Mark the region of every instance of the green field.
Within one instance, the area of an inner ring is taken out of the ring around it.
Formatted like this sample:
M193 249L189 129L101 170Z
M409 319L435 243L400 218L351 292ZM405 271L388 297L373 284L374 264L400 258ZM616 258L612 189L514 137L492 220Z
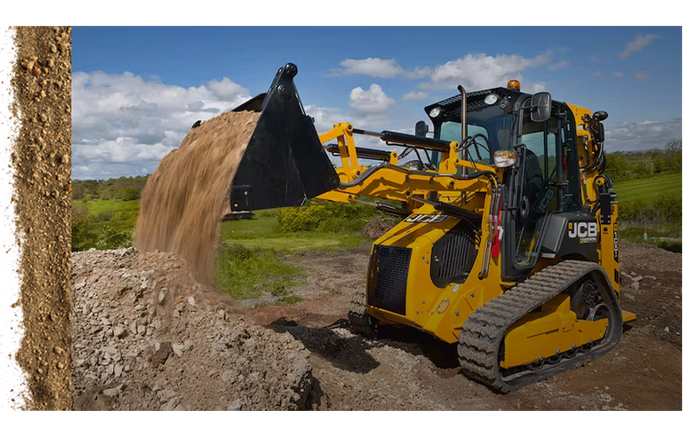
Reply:
M293 254L308 251L328 251L351 248L359 246L363 239L358 233L336 233L312 231L307 231L288 233L277 231L277 219L273 216L224 222L221 224L220 235L220 241L228 245L239 244L252 249L273 250L278 253Z
M668 173L652 177L614 183L614 189L618 195L621 237L627 241L649 243L673 251L682 252L682 173ZM646 228L648 240L642 238Z
M85 203L81 200L72 200L72 206L80 211L81 210L86 208L89 215L98 215L104 212L111 211L117 213L126 213L130 214L137 210L139 204L139 200L123 201L109 200L93 199Z
M91 248L104 249L113 249L130 246L138 212L139 200L124 201L93 199L88 201L72 200L73 213L72 246L73 251L83 250Z
M653 198L662 197L682 198L682 173L671 173L648 178L625 181L617 183L613 182L615 191L618 195L618 200L621 204L639 201L646 201Z
M294 304L300 300L289 289L304 282L301 270L286 262L281 255L310 251L330 251L358 247L364 239L358 232L333 232L311 231L285 232L280 231L277 216L277 210L256 211L254 218L222 222L220 229L220 241L223 245L218 254L215 277L215 283L219 289L230 294L237 299L257 298L264 294L274 296L276 304Z

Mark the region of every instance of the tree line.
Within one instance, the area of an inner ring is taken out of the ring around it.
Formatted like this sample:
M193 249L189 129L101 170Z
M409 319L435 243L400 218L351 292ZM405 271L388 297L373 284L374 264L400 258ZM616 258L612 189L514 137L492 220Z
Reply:
M150 175L145 176L127 177L123 176L115 179L101 180L76 180L72 181L72 200L93 199L97 199L127 201L139 199L142 191L146 184L147 180Z
M667 142L666 146L662 149L654 149L642 152L622 152L606 153L606 167L604 173L610 177L614 182L649 177L656 174L667 173L675 173L682 172L682 140L678 139L674 139Z

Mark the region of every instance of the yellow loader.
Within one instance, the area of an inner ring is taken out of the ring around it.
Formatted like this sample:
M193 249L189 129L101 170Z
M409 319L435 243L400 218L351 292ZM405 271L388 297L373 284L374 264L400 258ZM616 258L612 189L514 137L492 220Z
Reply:
M468 92L460 85L458 94L424 108L432 124L433 137L427 137L428 123L417 122L415 135L388 131L374 132L341 122L319 136L301 103L293 80L298 68L290 63L279 70L269 90L235 109L262 112L231 186L231 211L250 211L266 208L301 205L312 198L349 203L361 196L379 199L375 206L384 213L402 218L400 223L374 242L370 256L366 291L353 299L348 318L356 331L372 337L381 325L416 328L448 343L457 343L460 364L465 375L503 394L578 366L613 349L621 338L623 323L635 319L634 314L621 310L618 241L618 206L611 179L604 175L604 121L608 114L553 100L549 92L521 93L518 81L510 81L507 86ZM355 135L375 136L390 145L404 147L402 152L355 147ZM341 165L334 168L329 156L339 156ZM416 159L399 164L409 154Z

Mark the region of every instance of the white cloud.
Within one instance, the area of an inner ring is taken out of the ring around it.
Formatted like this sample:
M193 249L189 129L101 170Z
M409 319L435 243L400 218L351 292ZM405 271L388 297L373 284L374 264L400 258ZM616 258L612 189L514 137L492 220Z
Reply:
M613 75L614 78L618 78L618 79L623 77L624 76L623 72L614 72Z
M674 138L682 138L682 118L670 119L672 120L662 121L622 122L614 125L606 124L606 148L612 151L619 150L642 150L656 148L663 148L668 141Z
M566 60L564 60L550 66L549 69L552 71L557 71L565 68L569 66L570 65L570 61Z
M641 72L635 72L634 74L634 78L637 80L641 80L639 81L645 80L649 78L649 76L647 73Z
M402 99L405 100L421 100L426 98L427 97L427 93L422 91L418 91L418 92L414 91L410 91L410 92L404 95L403 95Z
M406 70L394 59L369 58L363 59L346 59L341 62L342 69L334 70L335 75L364 75L373 77L388 78L402 77L416 79L428 77L430 81L419 84L419 88L424 90L437 89L454 89L459 84L463 85L469 90L475 90L498 86L505 86L510 79L517 79L523 82L522 72L537 67L552 63L552 50L530 58L519 55L503 55L489 56L483 53L477 54L468 54L461 58L449 61L433 68L425 67L417 67L412 71ZM428 96L424 91L410 91L401 98L405 100L419 100ZM564 60L549 66L550 70L557 71L570 66L570 61ZM535 82L532 87L537 88L540 84Z
M321 107L313 104L304 106L305 113L314 119L315 128L319 134L326 132L333 128L334 124L346 122L352 122L351 118L345 113L339 109L335 108Z
M533 82L528 88L528 90L522 90L524 91L528 91L531 93L538 93L541 91L547 91L547 86L548 85L543 82Z
M112 74L97 71L92 73L77 72L73 73L73 109L72 124L73 178L109 178L117 176L144 174L143 168L152 173L161 157L177 146L196 120L206 120L238 105L250 98L249 90L227 78L209 81L205 86L187 88L164 84L158 80L147 81L130 73Z
M399 77L399 76L413 79L425 77L430 73L430 69L417 67L412 71L405 70L395 59L370 58L363 59L345 59L340 64L344 69L334 70L334 73L338 75L363 75L372 77L389 78Z
M595 78L603 76L603 73L600 71L595 71L592 75L593 78Z
M619 54L619 58L625 58L629 57L633 53L641 51L644 47L650 44L655 39L660 37L656 35L648 34L644 36L638 34L633 41L629 42L627 46L623 52Z
M477 90L497 86L505 86L510 79L522 80L522 72L535 67L547 64L551 61L552 53L549 51L544 54L529 58L518 55L506 55L488 56L484 53L478 54L468 54L459 59L450 61L435 68L430 76L431 82L422 84L422 88L430 89L435 88L446 89L455 88L459 84L464 85L467 90Z
M364 90L360 87L356 87L351 91L349 105L354 109L361 113L376 113L384 111L395 102L386 95L378 84L372 84L368 90Z
M249 91L245 88L225 77L220 81L212 80L207 83L207 87L215 97L223 101L238 101L243 96L249 97Z

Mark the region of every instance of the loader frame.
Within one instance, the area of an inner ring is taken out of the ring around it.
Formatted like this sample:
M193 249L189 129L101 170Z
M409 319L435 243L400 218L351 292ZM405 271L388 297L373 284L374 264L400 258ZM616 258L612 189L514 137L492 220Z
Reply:
M312 197L343 203L366 202L360 196L401 202L401 208L376 202L379 210L402 217L402 221L373 243L367 277L367 294L352 304L350 321L364 325L363 332L379 324L414 327L449 343L458 343L459 360L466 375L504 393L580 364L614 348L622 333L622 322L634 319L635 315L621 310L619 299L618 208L611 180L604 175L602 116L580 107L552 100L548 93L526 94L514 89L497 88L468 93L460 87L461 94L424 108L434 124L436 139L388 131L376 132L358 128L349 123L336 123L330 131L316 135L312 119L305 114L292 80L297 71L293 63L281 68L266 95L260 95L235 110L261 110L260 119L241 163L244 172L235 174L231 194L232 210L300 205ZM496 136L484 137L489 154L489 163L475 161L468 152L480 134L467 135L467 118L480 116L489 121L501 116ZM554 158L552 173L528 166L540 159L521 142L527 117L534 133L542 123L544 169L549 170L548 139L552 123ZM368 135L405 148L403 153L356 146L354 135ZM504 147L513 148L516 159L500 168L491 164L504 134ZM461 122L461 141L439 139L444 122ZM414 150L419 159L417 169L399 164L399 159ZM526 262L516 266L516 246L522 249ZM340 167L332 167L327 154L340 156ZM525 180L528 173L538 177L544 187ZM378 163L367 167L360 159ZM430 159L423 164L420 151Z

